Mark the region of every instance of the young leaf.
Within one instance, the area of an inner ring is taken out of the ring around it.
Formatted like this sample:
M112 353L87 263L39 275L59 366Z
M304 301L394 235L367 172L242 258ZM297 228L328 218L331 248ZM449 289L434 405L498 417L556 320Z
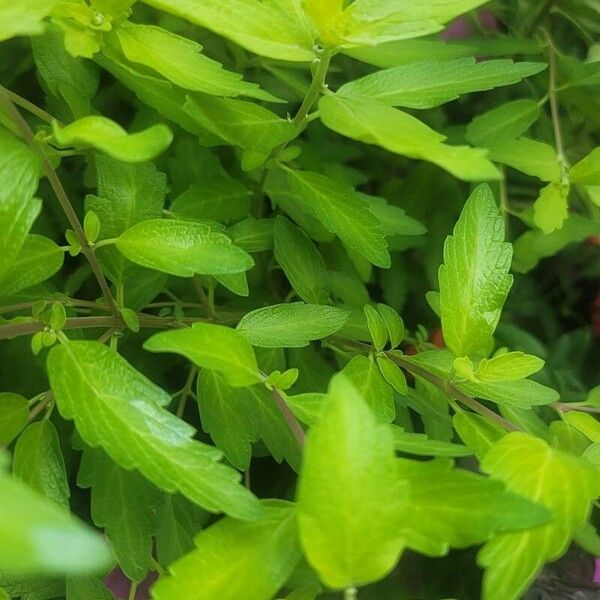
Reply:
M446 239L444 250L444 264L439 267L440 301L444 339L448 347L458 356L469 355L491 346L493 334L505 300L512 283L512 276L508 274L512 253L512 247L504 241L504 229L502 220L489 187L480 185L468 199L452 235Z
M482 462L482 468L495 478L503 481L510 490L546 507L553 515L552 520L545 524L528 530L497 534L485 544L478 557L479 563L486 568L483 585L483 599L488 600L496 599L511 600L519 599L545 563L555 560L565 552L573 536L586 522L592 502L600 493L600 482L597 470L583 460L550 447L542 440L525 433L517 432L506 435L491 448Z
M367 324L374 347L377 352L382 351L386 344L388 339L386 326L382 316L380 314L375 308L368 304L363 307L363 311L365 315Z
M166 125L160 124L152 126L139 133L129 134L119 125L106 117L98 116L86 116L63 127L53 121L53 138L60 147L79 146L90 146L104 152L115 159L127 162L144 162L152 159L161 153L170 145L173 136L171 131Z
M390 259L384 235L379 221L368 209L361 197L352 189L321 174L289 170L287 175L289 184L302 201L302 206L323 224L327 230L337 235L349 247L357 251L374 264L386 268L390 267Z
M150 25L141 25L125 22L119 26L116 32L121 49L128 60L151 68L181 88L218 96L248 96L263 100L276 100L273 96L260 89L258 85L244 81L241 75L224 69L221 64L201 54L202 46L194 41L175 34L165 29Z
M521 99L508 102L474 118L467 127L464 138L471 144L486 147L500 140L513 140L524 134L539 116L539 106L537 102L527 99Z
M301 554L297 539L295 507L287 502L272 500L262 502L263 518L250 522L243 522L228 518L223 519L198 534L195 539L196 548L168 567L169 573L161 577L152 589L153 600L170 600L174 598L206 600L219 598L219 600L263 600L273 597L290 576L300 560Z
M393 439L387 426L378 424L365 402L344 375L338 375L333 380L318 423L309 431L304 452L304 460L298 485L298 520L301 542L308 560L326 585L336 588L345 588L368 583L382 578L393 568L403 548L403 541L398 537L396 516L405 491L399 484L396 474Z
M393 387L395 391L402 395L406 395L408 392L406 377L400 367L384 355L377 357L377 364L385 380Z
M569 187L558 183L551 183L542 189L533 206L534 213L533 218L534 224L542 230L547 235L558 229L562 228L564 222L568 217L568 197Z
M17 3L7 2L3 2L0 6L0 42L18 35L37 35L43 33L44 29L43 19L51 13L58 0L21 0Z
M409 432L404 431L402 427L393 425L392 428L396 450L405 453L424 456L449 457L457 457L468 456L474 453L470 449L462 445L429 438L426 434Z
M338 94L348 97L358 97L371 98L390 106L423 109L431 108L458 98L462 94L486 90L515 83L544 69L546 65L538 63L514 63L510 60L490 60L476 63L475 56L448 61L429 61L401 66L377 72L346 84L338 90Z
M307 346L310 341L326 338L342 328L348 317L348 311L337 307L298 303L272 305L247 313L240 321L236 330L241 334L253 345L266 348L287 347L300 347Z
M68 509L70 493L65 465L57 432L53 424L49 420L30 424L20 435L15 446L13 461L13 476L48 498Z
M485 541L494 533L529 528L548 521L552 516L550 511L505 489L503 484L462 469L453 469L450 461L419 462L402 458L398 462L398 478L408 483L408 497L403 508L399 533L405 540L407 547L430 556L444 556L451 547L463 548Z
M0 126L0 229L3 233L0 237L0 281L11 270L25 242L28 233L41 208L41 201L33 198L35 192L37 188L40 168L40 160L32 150L5 129Z
M387 334L390 341L391 347L393 349L400 345L404 337L405 333L404 323L402 319L394 309L385 304L380 303L376 305L378 311L384 321L387 330Z
M371 409L380 422L392 422L396 415L396 411L393 392L392 388L382 376L377 364L373 359L365 356L354 356L342 371L347 378Z
M475 376L479 379L485 381L507 381L523 379L535 373L543 368L544 364L543 360L535 356L516 351L514 352L509 352L495 356L489 359L482 359L477 366L475 372Z
M29 410L28 409L28 403L27 399L19 395L8 392L0 392L0 446L8 446L27 424Z
M453 418L454 427L461 438L464 442L476 455L481 460L493 445L502 437L506 434L506 431L500 426L480 415L461 411L456 413Z
M313 46L314 42L307 21L297 0L229 0L225 5L219 0L205 0L200 4L186 0L143 0L147 4L173 14L230 39L237 44L257 54L280 60L307 62L314 58Z
M103 573L110 568L113 561L110 552L101 537L69 514L66 510L20 483L5 476L0 476L0 503L2 510L0 517L0 562L4 574L53 575L53 576Z
M302 6L305 13L309 16L319 33L319 37L327 46L337 46L341 41L337 27L338 22L343 13L344 5L344 0L302 0Z
M486 158L487 150L462 146L451 146L442 143L445 137L431 129L419 120L409 114L371 99L357 98L346 98L336 94L324 96L319 103L321 120L329 128L345 136L370 144L376 144L390 151L407 157L429 161L436 164L461 179L468 181L494 180L499 178L499 173L492 163Z
M231 238L235 245L250 253L262 252L273 248L273 235L274 219L258 219L250 216L227 229L227 235Z
M121 468L100 449L85 448L77 479L78 486L91 489L91 512L94 523L103 528L120 567L130 580L141 582L151 569L152 537L155 527L155 510L158 504L159 492L151 483L135 471L127 471Z
M156 334L146 341L144 345L145 349L152 352L171 352L183 355L201 367L217 370L223 374L230 385L237 387L243 387L259 382L258 367L253 349L246 339L235 330L221 325L197 322L190 328L163 332ZM231 352L231 348L235 348L235 352Z
M550 145L531 139L522 137L515 140L513 139L496 140L487 145L490 159L509 166L529 175L537 177L543 181L553 182L559 179L561 173L555 149Z
M323 259L314 244L306 234L284 217L279 216L275 218L274 235L274 253L276 261L282 268L292 286L301 299L308 303L319 304L325 304L328 298L327 281L327 273Z
M254 518L261 513L254 496L239 484L239 476L235 471L219 463L221 453L214 448L192 439L194 432L193 428L167 411L164 406L170 403L170 396L148 380L111 349L97 342L76 341L52 348L48 356L47 365L51 385L59 409L64 418L75 420L76 427L83 440L92 447L101 446L114 461L126 470L136 469L158 486L169 492L179 491L194 502L212 512L223 511L241 518Z
M229 237L214 230L208 225L186 221L156 219L143 221L131 227L117 238L116 243L118 249L125 257L139 265L182 277L190 277L195 274L214 275L240 273L249 269L254 265L253 259L243 250L234 245Z

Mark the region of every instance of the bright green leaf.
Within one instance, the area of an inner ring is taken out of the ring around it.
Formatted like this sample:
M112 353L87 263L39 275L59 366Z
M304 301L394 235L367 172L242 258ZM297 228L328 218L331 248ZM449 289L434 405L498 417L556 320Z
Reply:
M371 338L376 351L382 351L387 342L388 338L386 325L384 319L376 309L367 303L363 308Z
M596 148L573 166L569 172L569 180L573 183L584 185L600 185L600 148Z
M534 224L542 230L545 234L549 234L558 229L562 228L564 222L568 217L568 196L569 188L559 183L551 183L542 189L533 206L533 218Z
M475 376L479 379L485 381L508 381L526 378L542 369L545 361L535 356L520 352L509 352L495 356L489 359L482 359L477 366L475 372Z
M561 174L560 167L555 149L550 145L531 139L522 137L517 139L503 139L495 140L487 145L489 152L489 159L507 165L529 175L537 177L543 181L551 182L558 180Z
M0 392L0 446L5 446L9 445L25 426L28 419L28 403L27 399L19 395L8 392Z
M0 42L18 35L37 35L43 33L44 29L43 19L50 14L58 0L19 0L19 2L11 2L3 0L0 6Z

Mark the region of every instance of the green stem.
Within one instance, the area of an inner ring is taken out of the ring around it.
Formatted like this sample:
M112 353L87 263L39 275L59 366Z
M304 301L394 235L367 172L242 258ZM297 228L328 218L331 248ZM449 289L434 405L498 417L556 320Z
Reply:
M344 592L344 600L357 600L358 596L358 592L357 588L353 587L349 587L351 588L347 588Z
M303 126L314 104L326 86L326 79L331 60L333 53L329 50L324 50L320 58L315 60L319 61L310 86L304 99L292 122L298 127Z
M138 586L139 585L135 582L131 582L131 585L128 597L128 600L135 600L136 598Z
M40 119L50 124L54 121L58 122L58 120L42 109L21 96L5 88L5 92L11 102L23 108Z
M288 405L282 393L277 388L273 388L272 395L274 401L288 425L300 448L303 448L305 441L306 435L299 421L294 415Z
M116 317L120 318L118 309L100 265L90 245L81 223L56 172L43 151L37 143L31 129L12 101L5 88L0 85L0 104L19 129L23 138L32 150L41 158L43 171L50 184L57 199L77 237L81 245L82 252L88 261L97 280L101 290L111 311Z
M198 371L194 365L190 370L186 381L183 388L178 406L176 413L176 416L182 418L186 407L187 401L191 393L195 377Z

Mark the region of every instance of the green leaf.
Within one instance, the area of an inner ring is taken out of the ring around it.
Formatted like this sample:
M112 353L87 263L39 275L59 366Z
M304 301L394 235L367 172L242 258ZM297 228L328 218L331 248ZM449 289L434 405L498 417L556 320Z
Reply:
M111 567L112 558L108 549L101 537L69 514L66 510L40 495L19 482L6 477L0 477L0 503L2 510L0 517L0 562L4 574L53 575L102 574Z
M252 495L239 484L239 475L231 469L219 463L221 453L214 448L191 439L194 433L193 428L167 411L163 407L171 402L169 395L145 378L116 353L98 342L76 341L52 348L48 356L47 365L51 385L59 409L64 418L74 420L81 438L92 447L101 446L114 461L126 470L136 469L159 487L170 492L179 491L194 502L212 512L223 511L241 518L254 518L260 514L260 509Z
M287 177L292 190L300 197L303 208L322 223L328 231L334 233L349 247L360 253L375 265L386 268L390 267L390 257L380 222L369 210L362 198L351 188L320 174L311 172L288 170Z
M21 433L15 446L13 461L13 476L26 484L41 494L61 505L68 508L70 492L65 465L57 432L53 424L47 420L31 424Z
M54 600L57 598L62 598L65 594L65 580L51 577L32 577L31 575L9 576L0 575L0 582L13 598L20 598L20 600Z
M575 411L570 411L563 415L563 420L576 429L594 443L600 442L600 423L591 415L583 412Z
M507 490L501 482L492 480L465 470L453 469L450 461L419 462L406 459L398 459L398 475L400 480L408 483L408 496L401 514L401 524L398 532L405 540L407 547L430 556L444 556L450 547L463 548L488 540L493 533L532 527L548 521L551 516L550 511Z
M566 551L573 536L586 522L592 502L600 492L599 472L583 460L550 447L542 440L525 433L517 432L506 435L491 448L482 462L482 468L494 477L503 481L510 490L546 507L553 515L553 519L546 524L525 531L500 533L485 544L478 557L478 562L486 568L483 585L483 599L488 600L496 599L513 600L520 598L546 562L556 560Z
M479 186L468 199L451 236L446 239L444 250L444 264L439 267L439 275L441 315L444 339L448 347L458 356L470 355L491 347L493 333L500 317L503 304L512 284L512 276L508 274L512 253L511 245L504 242L504 230L503 223L489 186Z
M536 74L547 66L539 63L515 63L511 60L491 60L476 62L475 56L447 61L430 60L376 72L342 86L337 93L347 97L360 97L374 99L387 105L421 109L432 108L456 99L462 94L487 90L516 83L525 77Z
M373 359L363 356L354 356L344 368L343 373L368 405L380 422L392 422L396 415L396 410L394 400L393 390L381 374L379 368Z
M194 546L193 538L204 526L211 516L179 494L165 494L161 506L157 509L156 519L157 523L156 530L156 552L158 563L165 567L191 550Z
M279 304L258 309L246 314L240 321L236 330L241 334L253 345L266 348L287 347L300 347L307 346L310 341L324 338L338 331L344 324L348 317L348 311L337 307L309 304L299 302L288 304Z
M40 160L32 150L5 129L0 126L0 229L3 233L0 237L0 281L11 270L22 249L29 231L41 208L41 200L32 198L37 188L40 169Z
M313 46L314 42L307 22L299 3L294 0L231 0L225 5L218 0L206 0L201 4L188 0L144 0L144 3L173 14L213 31L256 54L282 60L306 62L314 58Z
M400 367L384 355L382 355L377 357L377 363L382 375L389 384L393 387L395 391L402 395L406 395L408 392L406 377Z
M77 479L78 486L91 489L91 512L94 523L103 529L119 565L129 579L138 582L143 581L151 568L153 542L152 538L155 528L155 510L158 504L159 492L151 483L135 471L127 471L121 468L100 449L85 448Z
M490 381L508 381L526 378L540 370L544 367L544 361L536 356L526 354L520 351L516 351L497 355L489 359L482 359L477 366L475 372L475 376L481 380Z
M502 427L480 415L461 411L456 413L453 418L453 424L458 434L464 442L476 455L481 460L492 446L497 441L507 433Z
M254 265L253 259L243 250L234 245L229 237L204 224L185 221L155 219L143 221L132 226L117 238L116 245L120 252L131 261L142 266L182 277L191 277L195 274L214 275L240 273L249 269Z
M106 587L101 578L78 578L68 577L66 584L66 600L114 600L115 598L111 592Z
M393 349L400 345L404 337L405 333L404 323L402 319L394 309L385 304L379 303L377 305L377 309L384 321L387 330L387 334L391 345L391 349Z
M250 216L232 226L227 230L227 234L237 246L250 253L262 252L273 248L273 236L274 220L265 218L259 219Z
M224 600L265 600L273 597L291 575L301 558L301 554L297 539L295 507L280 500L263 501L264 516L260 520L245 522L225 518L198 534L195 539L196 548L170 566L168 575L163 575L152 588L152 597L156 600L170 600L174 598L205 600L217 599Z
M376 581L387 575L396 563L403 547L403 541L398 537L396 516L405 491L399 484L396 475L393 438L388 426L379 424L361 396L344 375L337 375L333 380L318 423L309 431L304 451L304 460L298 486L298 521L301 541L308 561L327 585L334 588L344 588Z
M141 25L125 22L118 27L116 34L121 49L128 60L152 69L181 88L218 96L248 96L263 100L272 101L277 99L261 89L257 84L244 81L240 74L225 70L221 64L201 54L202 46L194 41L178 35L159 27L148 25Z
M388 340L387 329L384 319L376 309L368 304L363 307L363 311L365 315L367 324L375 350L379 352L383 350Z
M551 182L558 180L561 174L560 167L555 149L550 145L530 139L521 137L517 139L504 139L496 140L488 145L490 159L509 166L529 175L537 177L543 181Z
M314 244L306 234L284 217L278 215L275 220L274 231L274 253L276 261L281 267L294 290L302 300L308 303L319 304L325 304L328 298L327 281L327 273L323 259Z
M0 280L0 295L5 296L13 295L22 290L47 280L59 271L63 264L64 256L64 251L51 240L40 235L30 234L25 237L20 251L12 265Z
M568 197L569 187L558 183L551 183L543 188L540 193L533 206L534 213L533 218L534 224L542 230L545 234L549 234L558 229L562 228L564 222L568 217Z
M156 334L146 341L144 345L145 349L152 352L169 352L181 354L201 367L220 371L225 377L229 384L239 388L260 382L255 354L253 349L244 336L235 330L221 325L197 322L190 328L163 332ZM235 348L235 352L231 352L231 348Z
M85 216L84 221L84 231L87 238L89 242L93 243L97 240L100 230L100 222L97 214L93 211L88 211Z
M28 403L27 399L17 394L6 392L0 392L0 446L8 446L16 437L27 424L28 416Z
M207 130L228 144L240 147L245 151L242 161L242 169L251 170L263 164L274 149L293 138L296 133L296 127L291 121L283 119L273 112L262 106L252 102L228 98L217 98L213 96L196 94L193 98L188 98L183 107L187 115Z
M302 6L305 12L310 18L319 33L319 37L327 46L334 46L339 45L341 40L337 31L337 25L343 12L344 4L344 0L302 0Z
M573 166L569 172L569 180L573 183L584 185L600 185L600 148L596 148Z
M537 102L527 99L518 99L501 105L474 118L466 128L465 137L470 144L486 147L500 140L513 140L524 134L537 119L539 115L539 106Z
M248 215L250 206L250 193L237 179L212 177L194 184L174 200L169 209L172 212L181 217L195 219L208 219L223 223L235 221Z
M459 178L468 181L495 180L500 178L499 172L486 157L488 151L478 148L471 148L467 146L451 146L442 143L445 138L414 117L404 112L371 99L357 98L347 98L337 95L327 95L320 99L319 106L321 119L326 126L343 135L359 141L380 146L392 152L411 158L424 160L434 163Z
M373 196L359 192L360 197L368 204L369 210L372 213L380 220L383 231L386 236L393 236L397 235L408 236L422 235L428 230L418 221L407 215L404 210L387 202L384 198Z
M392 429L394 436L395 447L397 451L418 455L426 456L449 457L459 457L468 456L474 453L467 447L462 445L429 438L426 434L420 433L407 432L401 427L392 425Z
M300 450L291 430L276 404L270 391L260 384L243 388L235 388L229 385L220 373L204 370L200 375L198 382L198 402L203 426L233 465L242 470L248 470L251 454L251 444L261 439L275 460L280 463L285 459L295 471L299 470L300 460Z
M54 139L60 147L79 146L90 146L101 151L118 160L126 162L142 162L150 160L160 154L170 145L173 136L171 130L164 124L154 125L138 133L129 134L119 125L106 117L98 116L88 116L77 120L63 127L54 122L52 126Z
M19 35L37 35L43 33L44 29L43 19L51 13L58 0L21 0L17 3L3 2L0 6L0 42Z

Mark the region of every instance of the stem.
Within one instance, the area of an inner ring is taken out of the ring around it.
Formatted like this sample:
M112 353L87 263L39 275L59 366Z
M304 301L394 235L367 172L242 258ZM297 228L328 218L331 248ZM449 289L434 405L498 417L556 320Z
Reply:
M28 419L28 423L31 423L33 421L53 402L54 398L52 391L47 391L41 401L36 404L33 409L29 412Z
M5 92L11 102L20 106L43 121L51 124L54 121L61 123L51 115L36 105L32 103L23 97L5 88Z
M556 150L561 169L562 176L566 176L566 169L567 163L565 153L557 96L556 77L556 56L552 41L548 32L544 32L548 45L549 69L549 99L551 115L555 139Z
M358 596L358 592L357 588L353 587L349 587L351 588L347 588L344 592L344 600L357 600Z
M272 393L273 398L276 404L286 421L300 448L303 448L305 441L306 435L300 423L291 411L283 395L277 388L273 388Z
M182 418L184 413L187 402L192 390L194 379L197 373L197 369L194 365L190 370L182 391L181 396L178 407L176 412L176 416Z
M55 302L59 302L68 307L76 307L102 311L110 311L107 307L97 302L67 298L53 298L43 299L35 301L26 302L0 307L0 314L4 314L8 313L17 312L24 310L29 310L38 304L40 300L44 300L49 303Z
M515 424L496 413L475 399L469 396L451 384L443 378L430 372L426 369L403 357L392 355L390 359L413 374L422 378L430 382L450 396L451 398L470 408L474 411L496 422L508 431L519 431L520 429Z
M76 317L68 318L62 329L67 330L72 329L109 328L120 330L123 326L122 320L118 317L112 316L90 316L86 317ZM44 330L46 326L43 322L34 320L24 322L10 323L4 325L0 325L0 340L12 338L25 335L30 335ZM169 317L162 317L151 315L139 315L140 327L145 328L149 328L164 329L176 327L181 327L189 323L200 321L206 322L206 319L192 317L179 320Z
M320 59L317 59L319 62L308 91L300 107L293 120L293 124L299 127L304 124L313 105L320 95L326 84L326 78L333 53L329 50L324 50Z
M588 413L593 414L600 414L600 407L585 406L581 406L576 404L572 404L559 402L552 403L553 408L560 412L568 412L575 411Z
M82 251L90 265L108 305L115 316L119 316L119 311L98 261L88 241L80 221L56 172L43 151L36 142L32 131L28 124L13 103L5 88L0 85L0 103L19 129L23 138L32 150L41 158L43 170L53 190L56 197L80 243Z
M139 585L135 582L131 582L131 585L128 597L128 600L135 600L136 598L138 586Z

